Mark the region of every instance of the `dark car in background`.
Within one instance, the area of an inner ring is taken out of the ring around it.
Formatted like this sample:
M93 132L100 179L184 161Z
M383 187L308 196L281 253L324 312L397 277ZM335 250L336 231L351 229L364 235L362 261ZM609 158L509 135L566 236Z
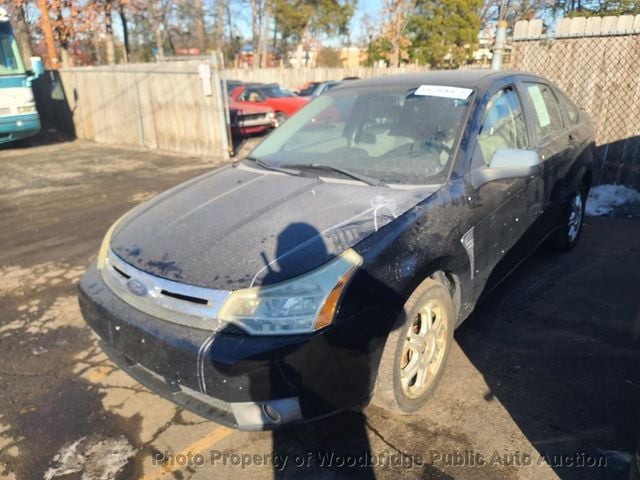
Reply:
M411 413L424 406L443 376L455 329L470 313L478 301L540 244L568 251L578 243L592 172L594 134L592 120L547 79L523 73L454 70L348 82L317 98L262 141L245 159L186 182L131 210L108 230L95 261L80 281L79 296L83 316L99 337L102 348L122 368L151 389L200 415L239 429L266 429L317 418L374 401L392 412Z
M341 83L337 81L325 81L323 82L311 82L297 92L298 95L303 97L314 98L321 95L331 89L339 85Z

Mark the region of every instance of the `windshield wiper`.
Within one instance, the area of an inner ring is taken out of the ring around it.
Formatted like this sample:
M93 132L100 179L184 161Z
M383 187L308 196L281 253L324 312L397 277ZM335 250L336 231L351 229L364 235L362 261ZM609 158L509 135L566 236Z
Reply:
M285 167L300 169L300 170L307 169L326 170L338 173L364 183L371 186L386 186L386 184L380 180L341 168L330 165L313 163L314 164L287 164L282 166Z
M246 160L253 161L257 165L265 169L287 174L299 176L300 172L299 171L287 168L282 168L278 166L269 163L259 158L249 156L244 158Z

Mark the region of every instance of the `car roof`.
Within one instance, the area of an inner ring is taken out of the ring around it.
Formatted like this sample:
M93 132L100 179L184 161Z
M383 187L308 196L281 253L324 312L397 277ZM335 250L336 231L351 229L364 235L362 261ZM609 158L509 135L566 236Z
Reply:
M255 88L274 87L278 87L280 86L276 83L268 83L253 82L249 83L245 83L246 88Z
M341 84L340 89L353 87L374 86L411 85L428 84L443 85L455 87L472 88L479 86L487 81L491 82L503 78L515 76L542 78L524 72L483 70L477 69L471 69L467 70L434 70L425 72L384 76L366 79L356 80L345 82L343 87Z

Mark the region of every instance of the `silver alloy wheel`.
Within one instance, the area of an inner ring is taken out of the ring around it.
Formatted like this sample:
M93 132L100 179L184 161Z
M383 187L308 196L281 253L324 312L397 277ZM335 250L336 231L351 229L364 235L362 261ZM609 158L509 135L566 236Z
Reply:
M580 231L583 215L583 202L582 195L578 192L577 192L571 202L569 218L568 223L568 229L567 234L570 242L574 242L577 238Z
M407 332L400 364L400 379L403 392L408 398L418 398L429 388L442 364L444 357L448 323L444 317L446 311L437 301L432 299L427 302L420 310Z

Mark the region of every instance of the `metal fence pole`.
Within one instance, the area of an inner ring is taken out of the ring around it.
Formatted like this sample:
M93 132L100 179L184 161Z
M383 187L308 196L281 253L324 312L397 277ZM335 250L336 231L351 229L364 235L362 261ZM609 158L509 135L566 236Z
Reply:
M491 70L499 70L502 68L503 56L506 38L506 30L507 24L505 20L500 20L497 25L496 37L495 38L493 53L491 65Z

